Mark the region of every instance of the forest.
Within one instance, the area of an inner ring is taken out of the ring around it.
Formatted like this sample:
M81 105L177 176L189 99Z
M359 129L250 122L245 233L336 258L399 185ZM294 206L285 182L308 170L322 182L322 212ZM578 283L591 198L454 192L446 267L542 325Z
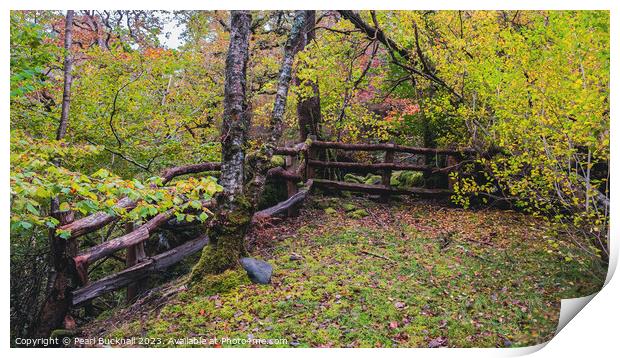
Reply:
M276 11L24 10L10 11L10 346L138 347L526 347L551 340L557 327L560 299L588 295L602 288L609 262L610 66L610 11L320 10Z

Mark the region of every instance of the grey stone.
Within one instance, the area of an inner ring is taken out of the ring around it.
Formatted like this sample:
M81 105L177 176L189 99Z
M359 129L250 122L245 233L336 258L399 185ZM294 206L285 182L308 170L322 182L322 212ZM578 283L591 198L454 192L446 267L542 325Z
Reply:
M264 284L269 284L271 280L272 270L272 266L268 263L264 261L252 258L246 257L240 260L242 266L246 271L251 281L255 283Z
M299 254L292 252L294 253L291 253L290 257L290 261L299 261L303 259L303 257Z

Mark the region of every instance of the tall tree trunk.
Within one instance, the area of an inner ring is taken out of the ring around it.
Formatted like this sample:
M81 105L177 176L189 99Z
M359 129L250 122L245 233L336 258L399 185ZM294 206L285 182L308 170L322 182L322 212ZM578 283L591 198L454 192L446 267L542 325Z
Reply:
M299 49L299 39L305 16L305 11L297 11L292 28L284 49L284 53L273 110L270 122L271 133L259 152L251 155L245 160L245 154L243 149L247 142L247 132L250 124L245 95L245 85L251 17L247 11L231 11L231 40L226 65L225 100L224 120L222 128L222 166L220 182L224 190L219 200L221 205L216 223L210 233L213 243L204 249L200 260L192 271L192 281L206 274L218 273L236 265L241 255L245 254L243 240L259 198L263 190L270 161L278 140L281 136L288 92L292 76L292 67L295 55ZM244 178L244 160L247 167L247 174Z
M280 70L274 105L270 121L270 134L267 140L263 145L260 152L248 158L249 173L253 176L248 180L247 191L249 200L254 205L257 203L265 185L267 170L269 169L270 159L273 155L277 142L282 135L283 120L286 107L288 93L292 77L293 64L295 55L301 50L303 29L306 22L307 11L296 11L290 33L284 48L284 54Z
M243 192L244 161L245 157L244 146L247 141L247 134L250 124L246 94L246 73L249 54L249 47L251 14L246 11L231 11L231 23L230 42L226 61L224 103L224 116L221 131L222 157L222 164L220 182L224 189L224 197L231 203L235 197Z
M231 11L230 40L225 70L224 116L221 130L222 160L220 183L223 187L223 192L218 198L218 211L214 226L210 233L211 243L203 250L201 258L194 268L192 274L192 280L198 279L205 274L218 273L236 265L240 255L244 253L243 244L243 238L251 217L251 206L244 195L244 168L245 154L244 147L247 142L248 131L250 124L246 94L246 72L249 53L251 14L247 11Z
M70 298L71 278L69 262L71 254L75 254L74 243L69 243L64 239L57 236L54 229L50 229L49 235L51 270L48 276L48 291L43 305L40 309L34 327L33 335L37 337L49 337L50 333L61 325L70 308ZM65 20L64 63L64 85L61 115L55 139L60 140L64 138L67 130L71 91L72 77L72 57L71 52L74 11L68 9ZM59 220L61 224L66 224L73 220L73 212L60 212L58 198L52 198L50 205L50 213ZM60 160L55 158L51 161L56 165L60 165Z
M66 133L68 122L69 110L71 98L72 72L73 59L71 54L72 38L72 34L74 11L72 10L68 10L66 15L64 48L65 52L64 57L64 82L63 97L60 121L57 131L56 139L59 140L63 139Z
M320 98L318 84L310 81L303 84L312 87L313 95L307 98L298 99L297 107L297 111L300 141L305 141L309 135L313 135L320 139L319 130L319 125L321 121L321 117ZM315 10L306 10L306 18L303 27L300 42L299 51L303 50L315 37L315 28L316 19ZM301 84L300 78L295 79L296 84Z

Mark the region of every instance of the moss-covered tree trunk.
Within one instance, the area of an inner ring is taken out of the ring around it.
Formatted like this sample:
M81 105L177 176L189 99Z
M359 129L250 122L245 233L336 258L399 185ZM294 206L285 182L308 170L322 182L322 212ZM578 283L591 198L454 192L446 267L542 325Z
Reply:
M270 124L271 133L259 152L253 154L246 159L244 149L250 124L246 100L246 71L250 32L251 15L245 11L231 11L231 38L226 62L225 105L222 129L222 165L220 183L225 189L219 199L218 216L210 232L211 244L204 249L200 260L193 270L192 279L211 273L219 273L236 265L238 260L244 253L243 240L266 181L266 175L277 140L281 137L283 119L295 55L299 49L301 30L305 21L306 11L297 11L289 37L284 49L284 55Z
M224 114L221 132L222 154L222 163L220 183L223 187L223 193L219 196L217 216L213 228L210 233L211 242L203 251L201 259L194 269L192 278L196 278L204 274L221 272L235 265L237 260L243 252L243 239L251 214L251 207L244 196L244 168L245 156L244 147L247 141L248 131L250 124L246 95L246 74L249 50L251 15L248 11L231 11L230 40L226 63L225 75Z

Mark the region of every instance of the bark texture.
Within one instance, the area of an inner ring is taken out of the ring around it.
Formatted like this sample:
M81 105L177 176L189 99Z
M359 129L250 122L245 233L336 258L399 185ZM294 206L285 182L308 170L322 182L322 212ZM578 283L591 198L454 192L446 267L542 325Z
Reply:
M300 134L300 142L305 141L309 135L314 135L320 139L319 131L319 127L321 120L321 113L319 89L317 83L308 81L302 84L312 87L313 95L307 98L300 98L297 104L297 109L298 123ZM306 18L303 27L299 46L301 52L315 37L315 32L316 14L315 10L305 10ZM300 80L296 77L296 84L301 84Z
M246 72L249 53L249 47L251 16L248 11L231 11L231 22L230 43L226 60L224 106L224 117L221 132L222 154L222 164L220 182L224 189L224 196L231 203L236 195L242 194L243 188L244 161L245 157L244 146L247 140L247 133L250 126L248 108L246 98Z
M204 248L200 259L192 271L191 280L196 280L207 274L218 273L236 265L240 256L244 253L243 239L251 218L251 207L244 194L244 176L245 150L250 122L246 97L246 72L249 53L251 14L247 11L231 11L230 36L230 42L226 62L225 79L224 113L221 136L222 148L222 161L220 183L223 187L223 192L218 198L218 211L214 226L210 234L212 240L208 246Z
M270 159L275 152L277 142L282 135L283 119L289 90L292 77L293 65L295 56L301 47L303 29L306 22L307 11L296 11L290 33L284 48L284 53L280 71L274 105L270 121L271 132L269 137L259 153L254 154L248 161L252 176L248 181L247 194L252 205L256 204L264 188L270 164Z
M73 59L71 54L72 40L72 34L74 11L68 9L65 21L65 31L64 48L65 52L64 57L64 80L63 97L60 121L57 131L56 139L59 140L63 139L67 130L69 112L71 97L72 71Z
M70 241L51 234L51 259L53 267L51 278L52 286L45 299L37 317L32 334L35 338L44 338L49 337L52 331L61 326L67 313L68 313L71 305L70 292L75 285L72 279L74 278L70 253L72 250ZM56 211L51 214L62 224L70 223L74 217L73 212L69 211Z

